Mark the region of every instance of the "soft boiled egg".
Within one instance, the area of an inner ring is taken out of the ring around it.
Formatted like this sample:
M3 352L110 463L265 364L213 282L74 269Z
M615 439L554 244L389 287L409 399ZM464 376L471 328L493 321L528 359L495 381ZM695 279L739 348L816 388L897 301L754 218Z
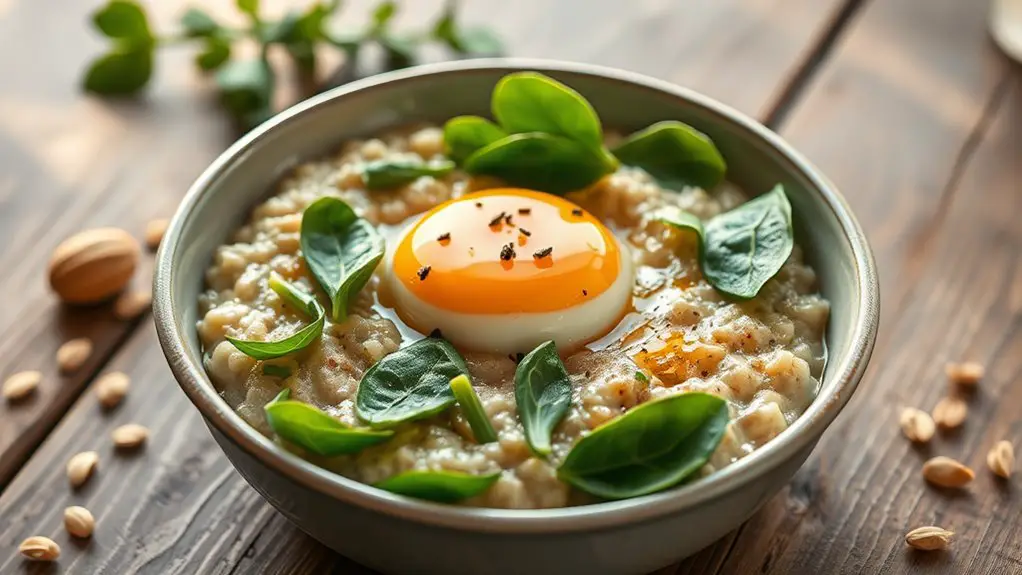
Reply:
M496 189L467 195L436 206L407 230L387 261L386 278L395 311L404 322L425 334L439 329L443 337L460 348L505 354L526 353L544 341L553 340L561 351L574 349L608 332L623 316L632 299L633 268L629 254L602 222L562 197L524 189Z

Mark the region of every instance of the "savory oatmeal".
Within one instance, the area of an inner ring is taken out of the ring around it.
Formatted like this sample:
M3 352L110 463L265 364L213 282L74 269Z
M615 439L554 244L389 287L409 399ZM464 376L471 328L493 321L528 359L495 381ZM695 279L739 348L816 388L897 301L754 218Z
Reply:
M699 473L706 474L729 465L775 437L801 415L817 394L825 357L823 337L830 305L817 293L816 276L796 245L779 271L752 299L740 300L723 295L708 282L700 268L699 238L687 231L663 223L656 215L666 208L679 208L705 221L747 201L747 195L727 182L710 191L688 186L680 192L663 188L644 170L622 167L587 187L564 197L612 230L632 271L630 304L606 331L562 355L570 382L570 407L553 430L549 457L540 457L530 448L516 407L515 376L521 355L458 348L497 441L478 443L460 405L422 419L399 424L390 439L349 455L320 456L286 441L286 446L323 467L365 483L376 483L409 469L500 474L488 489L463 501L470 505L510 508L548 508L591 502L593 498L558 478L557 468L582 436L635 407L668 396L698 390L725 399L729 420L715 449ZM419 127L346 143L335 156L299 166L215 255L200 302L198 329L206 354L205 365L222 396L244 419L267 436L275 436L263 408L287 387L291 398L319 409L349 427L364 427L356 409L356 396L362 375L374 364L424 335L429 326L410 327L387 303L391 300L381 265L353 300L346 319L325 318L321 336L294 354L263 361L249 356L225 338L267 342L290 336L308 323L308 317L289 305L268 284L272 271L316 297L329 310L329 299L319 287L300 251L303 210L321 197L339 197L382 233L389 251L419 215L443 203L497 185L492 179L454 170L445 175L423 176L387 191L367 191L364 179L367 162L382 161L436 162L446 159L443 130L436 127Z

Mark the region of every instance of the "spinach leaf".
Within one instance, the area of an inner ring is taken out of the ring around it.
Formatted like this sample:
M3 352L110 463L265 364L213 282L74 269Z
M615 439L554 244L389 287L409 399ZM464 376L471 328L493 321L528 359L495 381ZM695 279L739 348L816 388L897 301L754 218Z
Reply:
M662 209L657 212L657 220L673 227L683 230L688 230L694 232L702 245L704 234L704 228L702 222L697 216L679 209L671 207Z
M726 171L726 163L714 144L708 137L688 125L674 121L662 121L633 134L611 151L624 164L641 168L666 186L679 189L687 185L695 185L709 190L721 182Z
M357 216L350 206L336 198L324 197L309 205L304 212L301 226L300 241L302 253L309 268L331 300L333 321L343 321L346 317L349 304L368 281L384 255L385 247L383 239L372 225Z
M241 351L254 359L263 360L278 358L301 350L305 348L321 335L325 321L325 311L312 295L301 291L274 272L270 276L268 284L280 297L306 315L313 318L313 322L285 339L274 341L252 341L242 340L227 336L224 337Z
M285 388L276 398L264 407L269 425L278 436L311 452L325 456L355 453L365 448L385 441L392 436L394 432L354 428L349 427L315 407L299 401L289 400L290 390Z
M546 76L533 72L520 72L504 76L497 84L492 95L491 105L494 116L505 130L512 133L542 132L574 141L589 149L598 150L603 146L602 130L599 118L589 102L574 90Z
M427 163L422 161L402 160L378 160L365 165L363 175L366 187L370 190L390 189L410 183L423 176L442 177L451 172L455 166L453 162L445 161Z
M392 476L375 484L375 487L397 494L444 503L453 503L473 496L483 492L499 479L500 473L477 475L451 471L434 471L414 470Z
M367 370L360 381L356 398L356 412L358 417L373 427L388 427L402 422L429 417L445 410L456 401L449 382L459 375L468 375L467 366L458 353L448 342L437 338L424 338L383 358Z
M475 151L509 135L502 129L488 120L477 116L459 116L447 121L444 127L444 139L447 155L457 162L462 163Z
M620 499L639 496L662 490L677 484L694 473L705 464L721 440L729 419L726 401L714 395L694 392L668 397L641 405L597 428L577 442L557 471L560 479L590 494L609 499Z
M703 273L715 288L736 298L747 299L755 297L764 284L778 272L791 253L793 246L793 237L790 206L782 186L778 185L771 191L709 220L704 227L705 239L702 257Z
M126 46L115 45L109 52L94 60L87 71L83 83L83 89L101 95L125 95L134 93L143 87L149 80L152 73L153 61L153 51L151 47L130 45Z
M491 443L497 441L497 435L479 398L466 375L459 375L450 381L450 388L473 432L476 442L480 444Z
M538 455L545 456L551 452L551 437L553 430L566 414L571 403L571 391L570 380L553 341L548 341L539 346L523 358L516 368L515 379L515 396L519 415L523 425L527 442L531 450Z
M463 167L471 174L495 176L511 185L558 194L584 188L616 169L616 161L611 157L566 138L539 132L510 135L478 150L466 159Z

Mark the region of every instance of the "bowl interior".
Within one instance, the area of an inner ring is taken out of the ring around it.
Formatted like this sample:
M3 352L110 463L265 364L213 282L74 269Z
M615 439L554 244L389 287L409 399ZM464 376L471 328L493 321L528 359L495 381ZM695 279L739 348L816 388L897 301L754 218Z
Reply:
M196 330L196 301L215 248L228 239L258 201L272 192L280 178L299 162L329 154L345 139L367 136L400 124L423 121L440 124L452 116L467 114L488 115L490 92L500 77L517 68L538 69L574 87L594 105L605 127L628 132L661 120L673 119L689 123L711 137L729 162L729 178L753 195L767 191L779 182L785 185L792 206L797 239L820 278L821 290L833 305L826 338L830 354L818 399L798 422L761 450L709 479L734 482L741 469L782 450L787 441L791 450L816 439L851 393L868 357L876 327L876 291L869 248L841 198L816 171L768 130L711 100L656 81L624 73L591 68L539 62L478 62L387 74L334 90L289 110L235 144L197 181L174 219L161 252L156 281L157 318L165 348L185 388L209 418L224 417L233 422L241 422L217 395L201 366L201 351ZM191 382L183 381L180 364L187 364ZM801 443L790 437L813 427ZM257 435L252 429L234 433Z

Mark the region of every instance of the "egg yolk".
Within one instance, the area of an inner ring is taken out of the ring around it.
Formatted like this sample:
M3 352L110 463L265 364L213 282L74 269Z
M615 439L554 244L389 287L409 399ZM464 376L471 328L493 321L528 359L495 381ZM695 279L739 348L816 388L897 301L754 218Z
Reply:
M563 198L544 193L521 189L498 189L471 194L439 205L428 212L404 235L394 253L393 274L418 299L442 309L473 314L501 314L547 312L566 309L592 300L610 288L620 273L621 264L617 242L611 233L599 220Z

